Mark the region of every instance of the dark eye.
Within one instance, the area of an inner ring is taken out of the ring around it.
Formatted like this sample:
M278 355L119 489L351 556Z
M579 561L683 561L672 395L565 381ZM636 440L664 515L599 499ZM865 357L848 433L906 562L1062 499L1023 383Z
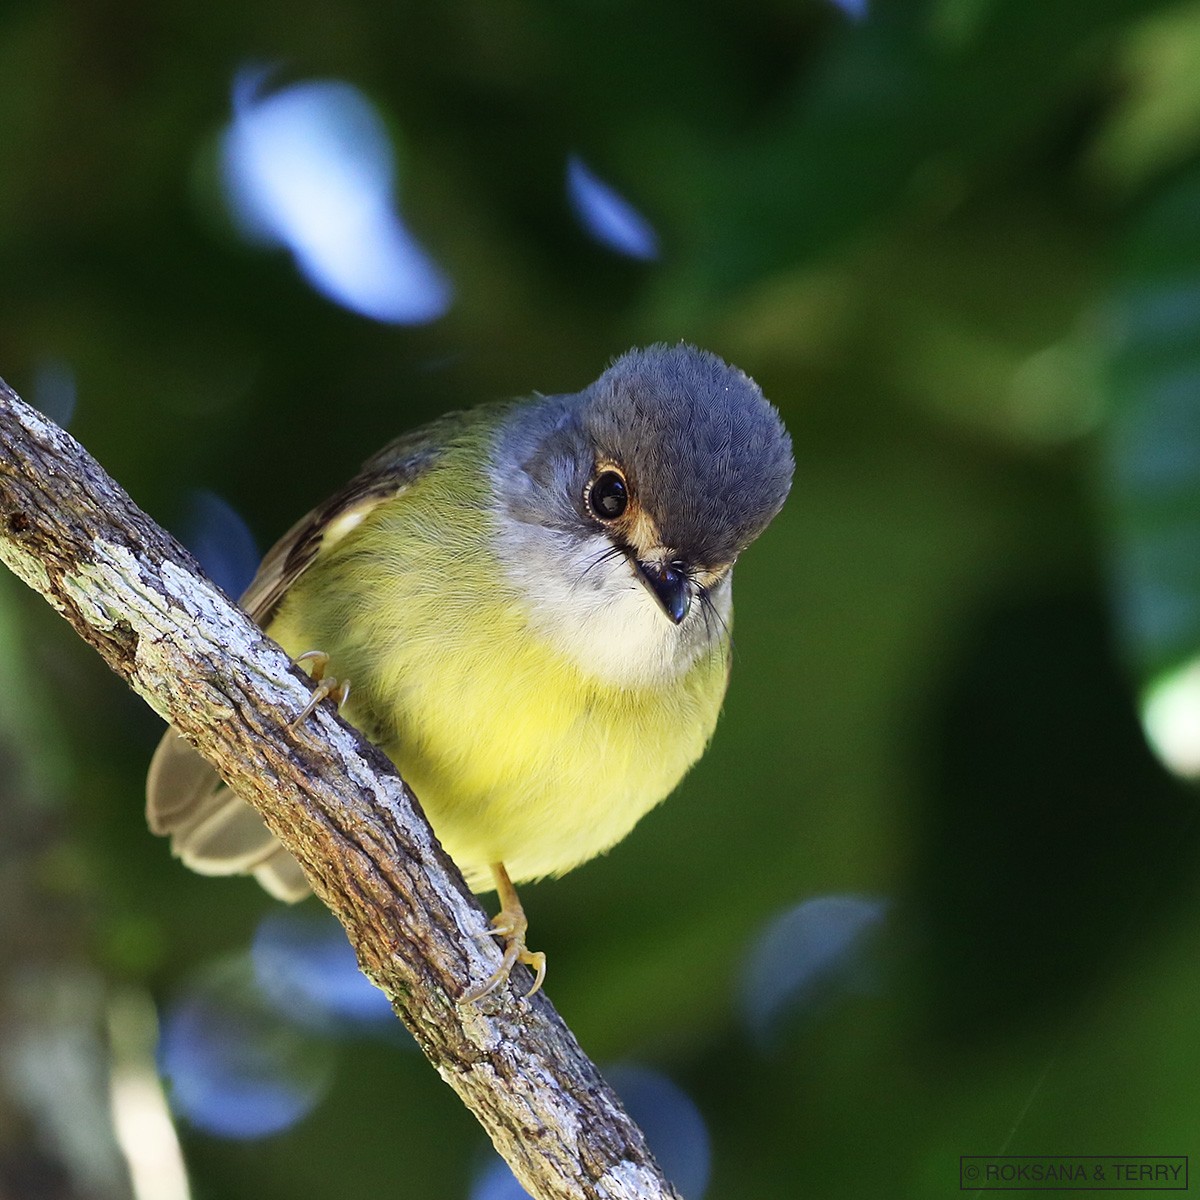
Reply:
M628 504L628 490L624 479L617 471L605 471L597 477L588 492L587 499L589 506L596 517L603 521L613 521L623 514Z

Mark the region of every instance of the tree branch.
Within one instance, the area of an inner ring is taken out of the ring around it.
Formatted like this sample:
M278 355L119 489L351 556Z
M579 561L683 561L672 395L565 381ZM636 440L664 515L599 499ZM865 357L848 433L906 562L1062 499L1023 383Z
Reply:
M280 648L204 577L190 555L140 510L75 440L23 402L0 380L0 557L24 581L43 595L156 712L178 728L262 816L303 868L316 894L345 925L362 969L384 992L431 1062L475 1115L525 1188L538 1199L642 1200L677 1196L647 1151L643 1137L544 995L521 1001L529 976L518 970L512 985L478 1005L459 1005L455 999L494 971L499 961L483 911L434 837L418 806L386 757L325 706L295 732L287 723L307 702L311 687Z

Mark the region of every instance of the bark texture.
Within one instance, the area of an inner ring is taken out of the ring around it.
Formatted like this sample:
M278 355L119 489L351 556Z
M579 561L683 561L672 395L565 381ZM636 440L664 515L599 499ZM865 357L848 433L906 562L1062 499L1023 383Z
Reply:
M525 1188L538 1200L563 1197L626 1200L677 1197L650 1156L642 1136L544 995L524 1001L531 977L518 967L510 985L475 1006L456 999L498 966L499 950L483 934L488 919L433 835L416 802L387 758L324 705L296 731L286 727L310 696L308 681L273 643L202 573L188 552L141 511L74 439L24 403L0 380L0 558L25 582L42 594L129 685L197 747L236 791L258 809L279 839L298 858L316 893L346 927L363 971L384 991L430 1061L476 1116Z

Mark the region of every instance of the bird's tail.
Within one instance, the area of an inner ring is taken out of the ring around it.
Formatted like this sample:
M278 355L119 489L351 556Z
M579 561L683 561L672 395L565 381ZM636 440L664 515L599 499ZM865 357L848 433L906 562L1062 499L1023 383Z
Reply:
M172 726L166 731L152 759L147 778L147 821L153 833L170 837L172 852L194 871L207 875L251 874L271 896L290 903L303 899L311 891L296 860L285 850L252 807L237 797L223 782L215 771Z

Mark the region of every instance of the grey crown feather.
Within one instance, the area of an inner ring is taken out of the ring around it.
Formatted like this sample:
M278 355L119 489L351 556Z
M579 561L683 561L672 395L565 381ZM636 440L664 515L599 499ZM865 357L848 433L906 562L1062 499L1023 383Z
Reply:
M581 417L592 443L637 475L632 481L657 524L665 543L696 566L724 567L769 524L788 496L794 468L791 442L778 414L752 379L713 354L682 343L673 347L661 344L623 354L582 396Z

